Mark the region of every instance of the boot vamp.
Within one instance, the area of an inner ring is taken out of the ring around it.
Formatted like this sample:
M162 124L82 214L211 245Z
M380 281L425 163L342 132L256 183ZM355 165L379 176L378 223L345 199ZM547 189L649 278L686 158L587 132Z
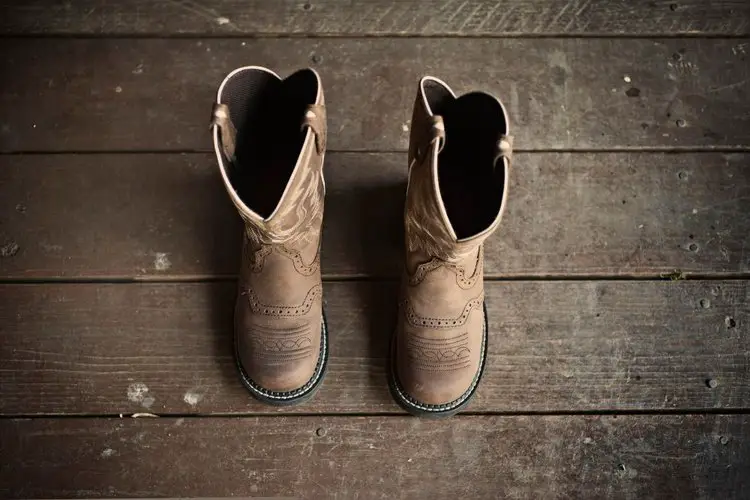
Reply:
M474 276L468 276L457 267L444 264L429 263L417 270L406 287L400 309L397 355L399 379L404 389L413 399L424 404L437 405L447 404L458 399L474 385L483 355L484 320L483 303L484 298L481 272ZM425 267L431 270L423 274Z
M266 390L277 392L285 392L301 388L313 377L320 353L322 320L322 288L317 257L311 265L305 263L299 251L281 246L264 246L256 255L249 271L242 276L235 314L235 325L239 357L245 371L251 380Z

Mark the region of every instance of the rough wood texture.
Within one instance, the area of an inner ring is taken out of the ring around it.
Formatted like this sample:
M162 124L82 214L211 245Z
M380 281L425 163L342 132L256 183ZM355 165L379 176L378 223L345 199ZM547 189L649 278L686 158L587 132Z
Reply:
M747 93L750 73L745 44L737 40L649 39L448 39L436 40L402 39L72 39L4 39L0 41L0 151L179 150L209 150L208 115L219 81L233 68L249 64L269 65L286 76L294 69L314 63L323 76L329 113L329 147L334 150L405 150L417 77L432 73L445 79L459 92L477 88L493 92L507 103L519 149L705 148L750 146L750 100Z
M678 2L636 0L508 0L504 1L414 0L343 0L251 1L221 0L208 3L189 0L162 2L139 0L108 2L89 0L61 3L42 0L17 1L6 7L0 22L0 33L77 34L137 34L144 35L197 34L219 34L233 36L241 34L392 35L513 35L522 36L545 35L746 35L750 33L750 6L742 0L727 1L682 0Z
M517 154L512 174L509 204L501 230L486 245L486 276L656 276L673 272L725 275L750 272L750 154L545 154ZM151 154L147 155L52 155L0 156L0 245L18 245L15 255L0 258L1 278L92 277L160 279L171 276L235 276L239 261L241 225L225 193L212 154ZM402 266L402 213L406 179L405 154L334 153L327 156L326 172L328 193L322 256L324 273L330 277L353 276L398 277Z
M750 499L750 175L750 2L739 0L255 0L8 1L0 12L0 498L235 496L329 498ZM220 183L206 125L217 85L228 70L250 64L266 65L284 75L313 64L323 78L329 117L328 194L322 255L331 352L329 375L315 399L302 406L278 409L255 402L240 383L232 353L232 320L241 226ZM460 93L477 88L497 94L507 105L517 146L506 221L485 248L490 331L488 369L468 413L440 423L406 417L387 392L387 364L401 269L406 146L417 79L427 73L443 78Z
M471 410L477 412L618 410L750 409L750 353L747 342L750 325L750 289L746 281L672 282L562 282L488 282L487 290L490 324L489 365ZM239 382L231 352L232 314L235 285L231 283L175 284L129 284L5 285L0 288L0 324L4 325L0 347L0 413L7 415L58 414L126 414L145 411L161 414L262 413L280 410L255 403ZM321 391L307 404L281 412L399 412L388 392L386 377L387 348L395 316L397 283L326 283L325 296L331 335L330 369ZM718 385L709 389L707 380L715 380Z
M612 416L464 417L441 422L389 417L320 418L304 417L201 419L124 419L8 420L1 422L0 494L5 498L208 496L239 496L350 499L363 497L389 499L473 498L678 499L746 499L750 493L747 472L750 466L750 416Z

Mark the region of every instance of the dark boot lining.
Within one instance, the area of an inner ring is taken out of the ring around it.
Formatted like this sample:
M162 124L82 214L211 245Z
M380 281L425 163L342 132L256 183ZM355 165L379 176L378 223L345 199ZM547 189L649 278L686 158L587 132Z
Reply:
M455 100L455 98L451 92L442 84L434 80L426 79L422 82L422 86L426 100L430 107L430 111L434 114L438 115L442 114L442 109L449 103Z
M229 106L232 120L237 130L236 160L229 177L233 186L245 204L263 218L267 218L273 213L279 202L295 166L303 144L305 132L300 129L307 106L315 103L317 92L317 78L311 70L300 70L284 80L279 80L272 75L259 71L243 71L226 83L221 99Z
M441 193L448 217L458 239L471 237L487 229L495 219L501 206L505 180L504 170L500 164L497 169L493 165L499 138L507 129L503 112L497 100L487 94L476 92L446 101L433 113L442 115L446 131L446 143L438 158L438 179Z

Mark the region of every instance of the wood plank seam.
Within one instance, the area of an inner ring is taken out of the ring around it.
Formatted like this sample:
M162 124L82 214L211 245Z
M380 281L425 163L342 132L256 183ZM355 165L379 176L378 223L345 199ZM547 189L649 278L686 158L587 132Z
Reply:
M329 117L331 151L405 150L409 131L410 89L428 67L462 93L477 87L500 97L508 104L518 146L530 150L616 150L622 148L748 148L747 100L742 98L750 74L742 43L732 39L534 39L442 39L438 42L409 38L296 39L69 39L62 42L52 39L32 38L19 40L0 39L0 71L4 76L1 98L12 100L13 106L0 106L0 151L174 150L195 151L208 146L204 111L213 99L211 91L226 71L244 61L270 65L287 75L292 69L312 64L321 74L331 101ZM149 107L148 127L133 125L143 123L142 105ZM504 57L509 53L524 53L523 61ZM11 110L20 108L29 110L21 115ZM368 50L378 54L377 58L367 56ZM153 99L155 87L161 98Z

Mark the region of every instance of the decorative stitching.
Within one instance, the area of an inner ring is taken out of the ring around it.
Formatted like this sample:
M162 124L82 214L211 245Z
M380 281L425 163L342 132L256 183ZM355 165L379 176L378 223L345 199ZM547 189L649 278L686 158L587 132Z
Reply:
M470 365L470 349L464 346L459 348L442 350L436 349L430 350L415 348L412 346L408 346L407 351L407 355L415 369L424 371L443 372L462 370Z
M448 403L436 405L421 403L410 396L401 388L396 371L395 352L392 352L391 359L391 384L402 403L412 408L426 412L433 413L446 413L461 407L473 394L482 376L486 362L487 328L487 318L486 307L483 308L483 328L482 341L480 353L480 364L469 388L458 398ZM395 348L395 341L393 344Z
M263 365L283 365L304 359L309 358L312 353L310 349L306 349L305 352L289 353L289 354L270 351L258 351L250 353L252 357L262 361Z
M414 274L410 276L409 285L415 286L421 283L429 273L441 267L443 267L453 272L456 276L456 281L459 287L463 289L468 289L474 286L479 277L482 275L484 262L483 253L483 247L480 247L478 254L474 272L471 276L467 276L466 268L455 264L449 263L437 258L433 258L428 262L418 266Z
M450 361L467 358L470 354L470 348L463 346L457 348L439 349L426 349L408 346L412 348L408 352L409 357L419 361L424 360L437 361L448 360Z
M249 262L250 268L253 273L260 273L263 269L266 258L274 251L292 260L295 270L299 273L305 276L309 276L316 272L320 266L320 252L317 253L314 259L309 265L305 264L300 252L289 248L284 245L262 245L259 249L254 252L247 252L251 254L246 257ZM246 242L246 248L250 247Z
M423 281L427 274L443 266L448 267L449 265L442 260L434 258L429 261L418 266L414 274L410 276L409 284L412 286L415 286L419 284Z
M417 369L429 371L455 371L469 366L471 350L468 346L468 331L457 336L444 339L429 339L411 335L406 338L407 355Z
M286 306L270 305L262 303L251 288L246 288L242 290L241 294L246 295L251 309L254 313L269 316L279 316L288 317L301 316L306 314L310 311L315 300L322 296L322 284L316 284L308 291L305 298L302 303L296 306Z
M467 358L467 360L458 362L451 364L441 363L443 364L428 363L417 365L417 367L420 371L427 372L452 372L465 369L470 366L470 362Z
M319 355L313 376L309 379L307 383L298 389L285 392L269 391L256 384L247 374L242 366L238 352L238 336L235 334L235 362L241 376L242 381L249 390L262 398L274 401L283 402L305 397L308 393L312 393L319 383L325 371L328 357L328 346L327 342L328 332L325 314L323 314L321 325L321 342Z
M255 273L259 273L262 271L265 259L272 251L272 246L268 245L262 245L257 251L253 252L249 250L249 246L246 242L245 247L250 255L246 256L249 263L251 272Z
M409 341L422 347L429 347L440 346L445 347L450 346L454 346L462 344L468 339L468 331L454 337L443 339L435 339L423 337L413 334L409 336Z
M312 339L308 336L303 336L296 339L266 339L255 337L250 338L251 342L266 351L277 352L282 352L299 350L312 345Z
M403 300L402 303L407 321L413 326L419 328L427 327L440 329L461 327L465 324L472 310L476 308L481 308L484 298L483 292L478 296L471 300L466 304L462 313L457 318L433 318L420 316L415 313L407 300Z
M293 261L295 269L301 274L305 276L310 276L319 269L320 261L320 252L317 252L313 261L308 265L305 264L299 251L290 249L283 245L274 245L275 250Z
M288 337L306 333L309 329L309 325L305 323L290 327L277 328L275 327L271 328L266 326L257 325L253 325L253 331L258 336L266 338L271 338Z

